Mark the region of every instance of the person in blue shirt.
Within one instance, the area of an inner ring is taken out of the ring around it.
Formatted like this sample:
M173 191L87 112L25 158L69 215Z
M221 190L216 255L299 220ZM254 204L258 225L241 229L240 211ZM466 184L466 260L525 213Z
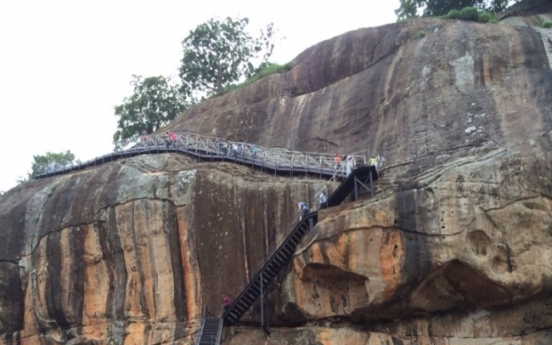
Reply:
M308 215L309 209L309 208L308 204L302 201L298 203L298 206L300 214L299 220L300 222L307 213Z

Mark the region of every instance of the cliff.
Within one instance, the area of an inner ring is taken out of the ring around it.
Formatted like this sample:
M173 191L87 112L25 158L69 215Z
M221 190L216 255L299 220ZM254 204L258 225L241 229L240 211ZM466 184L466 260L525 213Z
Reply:
M238 91L206 101L178 117L169 128L300 150L346 153L365 150L382 154L387 159L386 177L378 182L376 196L320 211L317 227L304 239L289 266L270 287L272 336L266 338L258 327L260 309L255 305L238 326L225 329L225 344L476 344L548 344L552 342L552 179L552 73L550 69L550 31L533 26L534 17L510 17L499 25L425 19L354 31L315 45L298 56L291 72L272 75ZM0 198L0 344L190 344L205 306L218 315L222 293L237 294L296 222L295 202L312 198L325 181L309 178L276 177L228 163L201 163L173 153L128 158L72 174L24 183Z

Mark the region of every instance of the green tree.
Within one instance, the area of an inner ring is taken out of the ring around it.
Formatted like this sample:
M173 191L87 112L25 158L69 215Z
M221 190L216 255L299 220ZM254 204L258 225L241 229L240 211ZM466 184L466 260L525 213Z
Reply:
M18 183L25 182L34 178L38 175L54 171L54 170L61 169L67 166L73 164L77 164L81 162L77 158L76 160L74 154L68 150L64 152L47 152L43 155L34 155L32 164L31 171L26 178L19 178L17 181Z
M250 77L267 65L274 47L273 39L275 31L272 23L262 30L259 37L253 37L246 31L246 27L249 22L248 18L239 18L233 19L229 17L223 20L214 18L196 27L183 41L183 54L179 74L182 81L183 91L187 94L215 95L231 84L238 81L243 77ZM253 62L261 60L257 64Z
M113 142L116 149L122 148L131 142L135 141L139 138L141 131L146 131L150 133L165 125L177 115L189 107L190 104L186 103L186 98L181 94L177 85L171 84L171 80L162 76L150 77L144 79L140 76L134 75L131 83L134 87L134 94L128 98L124 98L122 104L115 107L115 115L119 118L117 124L117 130L113 136Z
M460 10L466 7L474 7L480 10L486 10L494 12L502 11L512 4L520 0L400 0L400 7L395 12L399 20L401 20L416 17L420 12L425 16L441 16L446 14L453 9Z

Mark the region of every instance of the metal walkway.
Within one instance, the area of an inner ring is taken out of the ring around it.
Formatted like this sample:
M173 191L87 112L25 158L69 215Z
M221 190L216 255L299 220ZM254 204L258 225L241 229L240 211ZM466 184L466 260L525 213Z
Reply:
M78 164L62 166L58 165L43 166L39 168L40 172L35 178L37 179L66 174L90 168L117 160L145 154L155 154L171 152L180 153L206 161L227 161L246 165L264 172L290 176L302 174L315 176L332 180L338 180L345 176L345 161L340 165L338 170L334 166L334 156L330 154L318 153L308 153L276 148L267 148L241 142L226 141L219 138L190 134L177 134L177 140L167 145L168 138L160 135L149 135L147 141L142 142L127 150L115 152ZM366 156L351 154L357 164L366 164ZM238 148L234 151L232 147Z
M278 273L282 271L292 259L298 245L306 234L315 226L318 220L318 210L308 214L298 223L282 243L264 264L240 294L233 302L229 309L223 314L221 319L204 319L204 325L210 324L209 328L202 327L198 344L209 344L216 345L220 344L220 336L223 325L230 326L236 324L260 296L261 298L261 321L262 327L266 333L270 335L268 308L267 287ZM379 178L375 166L357 168L349 175L329 197L327 201L329 207L341 204L352 192L354 201L358 199L358 192L360 188L369 189L373 196L373 182ZM218 342L202 342L203 339L215 340ZM212 337L216 333L219 337Z

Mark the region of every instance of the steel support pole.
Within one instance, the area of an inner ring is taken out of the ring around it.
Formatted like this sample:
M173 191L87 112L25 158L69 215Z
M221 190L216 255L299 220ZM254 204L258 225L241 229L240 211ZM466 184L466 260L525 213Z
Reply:
M260 285L261 303L261 318L262 326L264 329L264 300L263 298L264 294L263 273L261 270L260 277Z
M263 322L265 323L264 327L263 327L266 334L269 335L270 335L269 317L268 298L268 297L265 290L264 298L263 296L264 303L266 303L266 313L265 318L267 319Z
M374 195L373 176L372 178L372 169L371 167L369 174L370 185L370 189L371 197L375 196Z
M356 176L354 176L354 201L357 201L358 199L358 181Z

